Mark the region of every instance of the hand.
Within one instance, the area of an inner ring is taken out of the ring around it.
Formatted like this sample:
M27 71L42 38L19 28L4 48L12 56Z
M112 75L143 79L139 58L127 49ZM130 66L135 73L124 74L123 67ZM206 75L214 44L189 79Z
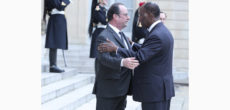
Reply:
M107 39L106 41L108 41L104 43L100 43L98 47L98 51L103 53L104 52L116 52L116 51L118 47L111 41Z
M136 58L134 57L129 57L131 58L127 58L123 59L123 63L124 67L128 68L129 69L133 69L137 67L138 65L139 67L139 61L134 59Z

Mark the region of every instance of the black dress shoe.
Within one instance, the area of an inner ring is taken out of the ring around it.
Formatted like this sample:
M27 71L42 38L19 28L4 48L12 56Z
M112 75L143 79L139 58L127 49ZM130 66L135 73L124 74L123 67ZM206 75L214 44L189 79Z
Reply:
M54 66L50 67L50 72L60 73L65 72L64 70L57 67L57 66Z

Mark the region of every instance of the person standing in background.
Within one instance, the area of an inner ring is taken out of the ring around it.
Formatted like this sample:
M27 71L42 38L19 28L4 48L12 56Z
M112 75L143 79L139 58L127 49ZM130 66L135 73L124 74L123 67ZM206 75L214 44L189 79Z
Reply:
M167 17L166 13L161 11L160 14L160 20L164 23Z
M106 11L107 11L105 7L106 4L107 6L107 0L94 0L92 1L91 14L91 18L88 30L88 32L90 36L91 37L92 37L91 41L90 54L90 58L95 58L96 56L96 40L99 34L105 29L107 24L106 15ZM93 31L94 26L96 28L94 32Z
M67 24L65 16L65 8L69 5L71 1L69 0L45 0L44 5L44 11L43 20L46 21L46 14L50 15L49 16L48 24L46 33L46 37L45 48L49 48L49 64L50 66L49 71L52 72L60 73L64 72L64 70L57 67L57 49L61 49L66 50L68 49L68 45L67 30Z

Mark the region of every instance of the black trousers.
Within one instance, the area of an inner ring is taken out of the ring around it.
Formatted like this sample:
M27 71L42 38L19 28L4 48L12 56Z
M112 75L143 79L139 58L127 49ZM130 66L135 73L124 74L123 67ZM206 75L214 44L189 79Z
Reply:
M142 104L142 110L170 110L170 105L171 99L169 99L169 100L157 102L142 102L141 106Z
M50 48L49 51L49 59L50 67L53 66L58 66L56 65L57 57L57 49L55 48Z
M108 98L97 97L96 108L96 110L125 110L127 101L126 98L128 96L120 96L122 97Z

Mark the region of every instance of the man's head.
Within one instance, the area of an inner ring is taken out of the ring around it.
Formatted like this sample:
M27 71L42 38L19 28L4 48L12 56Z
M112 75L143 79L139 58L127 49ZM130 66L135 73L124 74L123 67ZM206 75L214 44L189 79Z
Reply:
M159 20L160 13L160 9L158 5L156 3L149 2L145 3L141 8L140 6L139 15L139 20L141 23L143 27L149 28L151 25L153 23L158 20Z
M126 7L121 3L115 3L109 8L107 16L108 18L109 23L116 27L120 30L121 30L126 27L129 20L130 19L128 15L128 11Z
M165 21L167 17L166 13L162 12L160 12L160 19L163 23Z

